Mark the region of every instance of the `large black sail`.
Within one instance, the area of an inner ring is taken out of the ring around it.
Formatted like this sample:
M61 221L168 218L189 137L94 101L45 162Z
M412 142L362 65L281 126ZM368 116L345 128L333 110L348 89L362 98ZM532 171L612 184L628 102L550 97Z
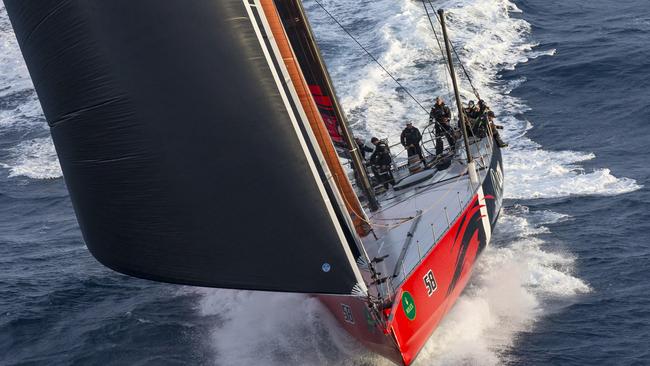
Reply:
M321 183L322 167L314 162L313 151L301 125L299 107L292 99L281 74L282 68L264 35L263 18L251 1L231 0L208 1L204 0L4 0L52 133L66 181L84 238L92 254L106 266L130 275L167 282L216 287L322 293L348 293L360 277L349 252L350 230L337 219L326 187Z

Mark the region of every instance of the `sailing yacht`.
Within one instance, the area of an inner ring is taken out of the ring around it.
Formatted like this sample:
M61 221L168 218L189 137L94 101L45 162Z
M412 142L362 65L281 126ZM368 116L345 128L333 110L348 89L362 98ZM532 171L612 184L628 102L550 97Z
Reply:
M393 157L394 186L384 192L377 190L360 155L300 0L139 1L61 0L4 0L47 120L84 239L92 255L102 264L119 272L150 280L195 286L313 294L326 306L343 328L371 350L399 364L411 364L466 285L479 254L487 247L502 204L503 176L501 153L489 129L484 134L472 135L464 120L443 13L439 12L459 117L457 142L442 155L428 154L422 169L412 169L406 160ZM350 169L342 164L341 154L348 158ZM434 137L423 143L424 150L435 141Z

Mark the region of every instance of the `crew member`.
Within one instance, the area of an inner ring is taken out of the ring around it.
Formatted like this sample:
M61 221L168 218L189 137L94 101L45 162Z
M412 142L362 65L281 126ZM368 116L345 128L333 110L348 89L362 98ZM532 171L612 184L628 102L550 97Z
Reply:
M358 137L355 137L355 141L362 157L365 162L366 158L366 153L372 153L373 149L367 146L363 141L363 140Z
M495 125L493 121L496 117L493 111L491 111L488 105L484 100L480 99L478 102L479 122L480 122L479 126L486 134L488 129L492 132L494 139L499 147L506 147L509 145L501 139L498 129L502 129L502 127Z
M474 121L472 125L472 133L476 136L480 138L487 136L488 128L490 128L489 125L489 120L488 115L489 114L486 113L479 115L478 116Z
M482 114L486 113L489 109L489 108L483 99L479 99L478 104L479 109L479 113Z
M494 124L494 122L493 122L496 117L494 113L488 108L486 114L485 114L489 122L489 127L491 130L495 140L498 146L502 148L507 147L508 147L508 143L504 142L501 138L498 129L502 129L504 127Z
M479 108L478 108L473 100L469 100L468 106L465 111L467 117L473 120L477 119L480 115Z
M407 122L406 127L401 134L401 138L400 139L401 143L407 150L408 158L414 155L418 155L422 163L426 166L426 162L422 152L421 144L422 136L420 132L417 128L413 126L412 122Z
M431 109L429 121L430 124L435 122L436 144L435 142L436 155L441 155L443 151L443 145L442 136L444 135L447 139L451 150L453 150L455 146L455 140L453 136L453 131L450 124L451 116L451 111L445 104L441 97L437 97L434 107Z
M373 153L370 157L371 168L379 184L383 184L385 189L388 189L390 184L395 184L394 178L391 171L391 164L392 160L388 145L384 142L375 137L373 137L370 142L375 145L375 149Z

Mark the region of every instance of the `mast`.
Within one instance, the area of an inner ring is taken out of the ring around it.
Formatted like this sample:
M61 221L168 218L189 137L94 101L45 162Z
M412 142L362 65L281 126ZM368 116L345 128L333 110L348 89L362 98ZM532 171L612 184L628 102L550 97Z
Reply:
M292 0L296 5L305 24L309 42L315 56L324 75L325 88L327 88L332 100L332 104L335 115L338 120L341 127L343 137L348 147L351 158L353 170L355 171L358 183L368 200L370 211L376 211L380 207L376 198L356 142L348 124L347 118L343 112L330 77L311 28L308 21L301 2Z
M439 8L438 12L440 19L446 51L450 74L452 81L459 117L459 123L461 126L467 158L468 166L472 163L472 156L470 150L468 135L465 120L465 116L463 112L461 99L460 98L459 90L454 67L451 51L451 47L446 27L444 10ZM470 169L470 176L472 169Z

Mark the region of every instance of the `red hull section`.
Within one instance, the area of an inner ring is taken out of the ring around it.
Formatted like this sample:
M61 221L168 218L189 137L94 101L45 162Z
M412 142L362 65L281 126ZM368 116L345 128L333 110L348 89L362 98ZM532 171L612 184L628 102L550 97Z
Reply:
M366 302L362 299L348 296L319 296L320 299L337 318L346 330L370 349L397 363L408 365L413 361L445 315L451 308L468 282L474 264L479 254L487 244L487 238L480 209L486 205L484 201L479 202L479 195L475 195L471 203L457 219L449 230L407 278L397 290L392 311L387 316L385 329L371 318Z
M400 288L396 301L399 301L392 321L389 320L388 326L394 335L405 364L409 364L413 361L444 316L451 308L461 293L468 281L477 256L487 243L477 195L473 202L458 219L449 231L416 268Z
M372 351L381 355L398 364L403 363L402 357L392 334L385 333L381 325L373 318L368 309L366 300L351 296L341 296L317 295L319 299L337 319L344 329L351 335L363 343L365 347Z

